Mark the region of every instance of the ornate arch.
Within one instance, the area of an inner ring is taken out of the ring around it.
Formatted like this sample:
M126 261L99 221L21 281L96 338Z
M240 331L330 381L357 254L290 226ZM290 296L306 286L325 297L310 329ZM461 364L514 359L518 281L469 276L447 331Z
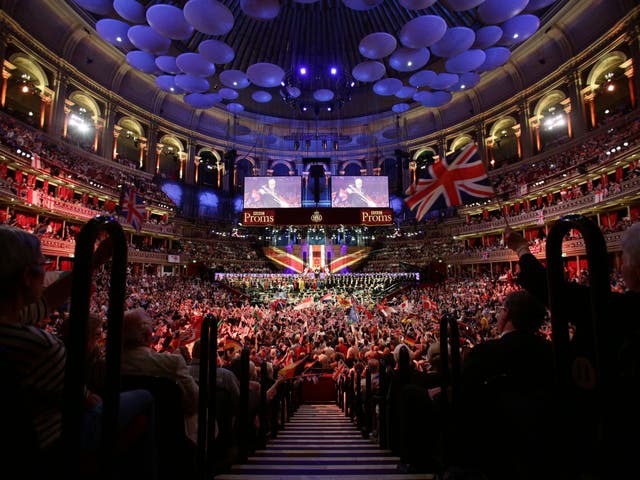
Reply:
M160 138L159 143L167 147L172 147L178 152L184 152L184 145L179 139L172 135L164 135Z
M30 76L34 86L41 91L44 91L45 87L49 87L49 81L46 73L36 61L31 57L23 53L15 53L9 57L9 62L16 66L17 68Z
M92 118L101 118L101 112L100 107L93 97L92 97L87 93L81 90L76 90L69 95L68 99L72 101L74 104L84 108L90 113Z
M296 169L292 162L282 159L274 159L270 164L270 168L271 170L275 169L275 167L279 165L283 165L287 167L287 168L290 173L292 172L296 173Z
M470 135L465 133L456 137L452 142L449 151L453 152L461 148L470 143L474 143L474 139Z
M509 116L505 116L495 122L492 126L489 133L491 137L496 138L502 136L501 132L504 130L512 131L512 127L519 123L513 117Z
M412 158L412 160L417 160L422 155L427 152L431 152L435 158L438 154L434 147L429 146L427 147L423 147L418 149L414 154Z
M343 171L347 169L347 167L353 164L357 165L360 170L364 169L363 162L359 160L351 159L353 160L347 160L340 164L339 167L339 171Z
M196 156L202 157L202 153L207 152L212 154L215 159L219 162L223 161L222 160L222 157L219 152L215 149L208 147L202 147L196 154Z
M568 96L561 90L556 89L549 92L539 99L534 109L534 115L538 117L543 117L545 111L549 108L554 106L558 104Z
M627 60L627 56L622 52L617 50L610 53L595 64L592 67L587 78L587 85L592 87L594 89L600 85L596 82L605 74L619 67L621 63Z
M126 116L119 119L117 123L118 126L122 127L123 130L127 130L132 132L140 136L145 136L143 127L141 123L137 120L132 117Z

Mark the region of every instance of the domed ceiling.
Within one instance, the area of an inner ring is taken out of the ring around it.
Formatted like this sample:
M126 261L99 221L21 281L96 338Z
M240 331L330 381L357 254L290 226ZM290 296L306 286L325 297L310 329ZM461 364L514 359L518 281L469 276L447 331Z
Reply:
M309 119L344 119L393 112L399 114L415 106L440 107L450 102L454 94L477 85L484 73L501 67L508 61L514 48L525 42L565 4L566 0L192 0L185 1L133 0L66 0L84 19L93 25L101 38L121 50L129 65L154 78L157 88L180 98L186 106L198 109L221 108L233 113L245 112L282 118Z

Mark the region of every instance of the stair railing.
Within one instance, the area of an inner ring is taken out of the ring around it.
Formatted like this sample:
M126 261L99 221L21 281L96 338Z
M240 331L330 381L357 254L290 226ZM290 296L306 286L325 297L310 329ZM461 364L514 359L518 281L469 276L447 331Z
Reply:
M106 370L105 388L102 395L103 405L102 426L99 456L100 474L107 478L113 470L118 428L120 385L120 371L122 336L127 268L127 242L121 226L113 216L98 216L88 221L81 229L76 238L70 308L69 334L67 348L64 394L64 402L62 412L62 438L65 454L69 456L64 465L72 471L77 462L73 454L80 451L83 427L84 396L86 381L87 327L91 296L93 255L96 241L100 232L106 232L112 240L113 248L107 317Z

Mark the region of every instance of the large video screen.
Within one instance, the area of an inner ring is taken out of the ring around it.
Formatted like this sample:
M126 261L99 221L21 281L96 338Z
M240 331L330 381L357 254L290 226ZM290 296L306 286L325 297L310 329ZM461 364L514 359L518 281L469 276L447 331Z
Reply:
M332 207L348 207L355 208L362 207L385 208L389 207L388 176L332 176L331 199L331 203Z
M281 176L271 176L267 177L244 177L244 208L297 208L301 207L301 176L295 176L287 177Z

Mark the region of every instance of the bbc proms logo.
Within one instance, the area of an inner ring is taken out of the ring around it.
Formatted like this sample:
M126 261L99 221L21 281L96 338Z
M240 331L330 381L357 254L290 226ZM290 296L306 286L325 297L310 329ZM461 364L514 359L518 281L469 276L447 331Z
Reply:
M375 224L388 224L393 223L393 215L391 212L383 210L361 210L360 214L361 218L361 223L366 225Z
M251 211L246 211L246 209L243 213L243 225L266 225L273 224L275 220L275 212L272 210L257 211L259 210Z

